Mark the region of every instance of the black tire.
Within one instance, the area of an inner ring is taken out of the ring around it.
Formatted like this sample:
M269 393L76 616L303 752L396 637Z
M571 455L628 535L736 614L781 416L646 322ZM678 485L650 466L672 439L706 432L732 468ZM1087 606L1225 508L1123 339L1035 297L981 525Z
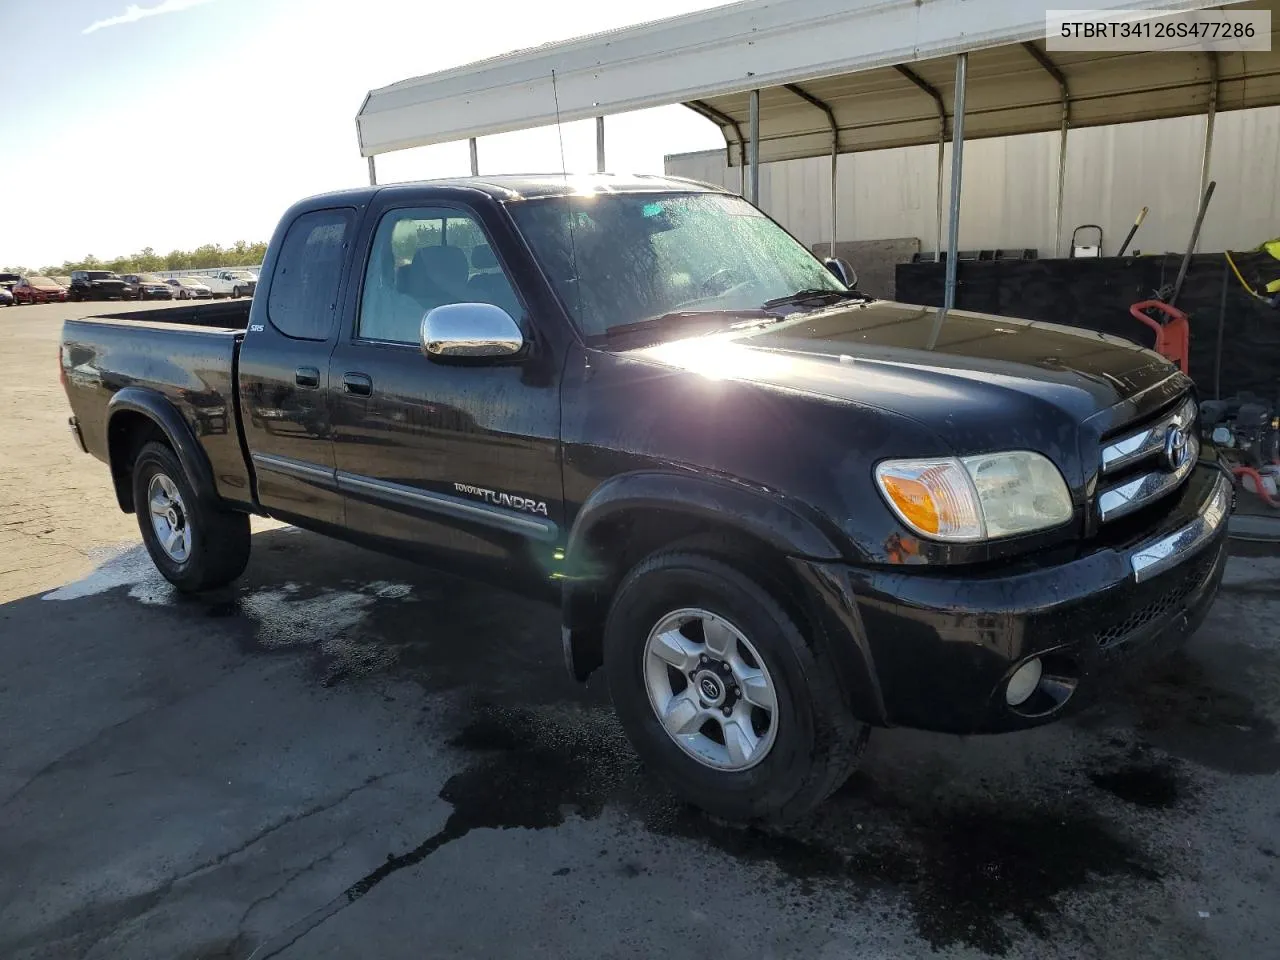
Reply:
M196 592L222 586L237 578L247 566L251 548L249 515L217 508L199 501L179 460L171 448L163 443L152 441L142 446L134 461L132 478L135 509L143 541L156 567L166 579L182 592ZM148 494L152 478L159 474L164 475L175 484L180 494L186 525L190 527L191 545L186 559L179 563L171 558L160 543L152 522Z
M870 730L855 719L835 677L835 668L821 650L808 643L784 608L759 584L727 564L702 554L678 550L653 555L636 566L624 579L613 600L605 628L604 661L613 703L622 725L640 757L684 799L713 815L737 822L793 820L812 811L847 779L856 767ZM669 612L688 607L701 608L732 623L760 654L774 682L778 708L776 738L764 759L748 769L730 772L706 766L683 751L664 730L650 702L644 678L644 651L650 630Z

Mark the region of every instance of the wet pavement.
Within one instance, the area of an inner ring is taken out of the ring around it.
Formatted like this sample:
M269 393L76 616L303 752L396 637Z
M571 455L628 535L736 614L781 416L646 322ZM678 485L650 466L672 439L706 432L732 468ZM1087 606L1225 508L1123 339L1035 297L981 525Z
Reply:
M858 773L811 819L781 831L741 830L683 807L645 774L613 719L602 683L572 684L561 668L556 611L286 527L259 529L248 574L231 588L192 600L174 595L116 516L103 516L101 537L44 563L39 582L0 578L0 768L0 958L636 957L855 958L956 957L1272 957L1280 954L1280 562L1255 545L1232 557L1223 594L1189 648L1077 720L1015 736L962 738L877 730ZM91 496L23 503L65 436L50 437L0 419L6 516L48 515L64 526L95 530ZM105 469L85 457L67 463L64 484L109 492ZM18 360L0 344L0 394L6 389ZM56 374L50 363L44 406L57 404ZM21 540L39 557L39 537Z

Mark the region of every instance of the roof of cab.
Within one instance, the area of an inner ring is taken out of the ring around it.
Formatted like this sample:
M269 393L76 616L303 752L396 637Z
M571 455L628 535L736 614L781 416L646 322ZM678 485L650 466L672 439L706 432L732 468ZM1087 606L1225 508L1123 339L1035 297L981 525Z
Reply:
M721 186L679 177L605 173L571 174L550 173L543 174L504 175L452 178L405 182L336 191L308 198L304 203L312 208L316 201L344 200L350 202L364 202L380 191L410 192L424 188L478 191L502 202L578 194L609 193L633 193L726 192Z

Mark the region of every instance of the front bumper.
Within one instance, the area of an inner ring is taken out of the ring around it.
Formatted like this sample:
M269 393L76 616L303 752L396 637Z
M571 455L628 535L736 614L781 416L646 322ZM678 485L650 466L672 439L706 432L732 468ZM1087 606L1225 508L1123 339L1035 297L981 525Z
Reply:
M993 566L981 573L955 573L918 567L868 568L812 563L800 564L815 610L861 720L954 733L1000 732L1051 722L1090 703L1112 678L1130 675L1135 668L1178 647L1199 627L1216 595L1226 560L1227 519L1233 503L1233 487L1224 472L1215 466L1198 466L1161 522L1134 542L1083 550L1052 564L1030 560ZM1005 703L1005 685L1019 666L1039 656L1046 678L1028 701L1014 708Z

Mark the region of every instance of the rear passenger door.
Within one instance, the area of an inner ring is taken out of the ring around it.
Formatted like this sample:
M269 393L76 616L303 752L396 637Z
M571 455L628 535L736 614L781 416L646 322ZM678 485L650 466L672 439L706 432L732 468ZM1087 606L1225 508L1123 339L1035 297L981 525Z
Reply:
M238 380L244 433L256 478L258 501L273 516L306 526L340 525L343 521L343 501L337 489L332 432L330 359L337 337L339 311L357 210L344 207L304 211L287 227L263 296L255 299L240 359Z

